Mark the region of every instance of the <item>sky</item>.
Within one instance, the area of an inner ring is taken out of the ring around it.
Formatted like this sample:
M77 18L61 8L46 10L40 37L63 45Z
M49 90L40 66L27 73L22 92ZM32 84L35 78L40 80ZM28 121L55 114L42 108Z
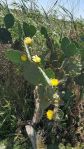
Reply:
M60 11L62 10L58 8L61 6L64 6L66 8L71 12L73 13L74 17L79 18L81 17L84 18L84 0L58 0L58 4L56 8L59 12ZM41 9L41 6L43 6L43 8L47 11L52 7L56 0L38 0L38 5ZM19 2L19 0L7 0L10 5L13 1Z

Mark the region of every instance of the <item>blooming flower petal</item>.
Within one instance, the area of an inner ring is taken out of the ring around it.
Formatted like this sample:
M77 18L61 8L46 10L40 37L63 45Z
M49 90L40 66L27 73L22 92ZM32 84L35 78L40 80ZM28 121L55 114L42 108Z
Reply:
M26 37L24 40L24 44L29 45L33 44L32 43L32 39L30 37Z
M39 56L35 55L36 56L32 56L32 60L36 63L40 63L41 62L41 58Z
M47 119L52 120L54 117L54 111L52 110L48 110L46 113Z
M50 79L50 85L53 86L58 86L59 84L59 80L57 79Z

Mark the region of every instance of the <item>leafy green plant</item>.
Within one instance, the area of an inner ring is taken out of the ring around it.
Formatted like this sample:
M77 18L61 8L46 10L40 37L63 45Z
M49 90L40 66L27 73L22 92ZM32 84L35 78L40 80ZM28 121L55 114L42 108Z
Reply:
M78 53L78 50L74 42L70 42L70 40L66 37L65 36L62 40L61 47L64 53L64 56L67 57L73 56Z
M4 17L4 22L7 29L11 28L12 27L13 27L15 21L14 16L10 13L8 14Z
M4 28L0 28L0 42L3 43L8 44L6 43L11 43L12 42L12 38L11 34L8 30Z
M23 22L23 30L26 37L29 36L29 37L33 37L34 36L36 32L36 28L32 25L30 25L25 22Z

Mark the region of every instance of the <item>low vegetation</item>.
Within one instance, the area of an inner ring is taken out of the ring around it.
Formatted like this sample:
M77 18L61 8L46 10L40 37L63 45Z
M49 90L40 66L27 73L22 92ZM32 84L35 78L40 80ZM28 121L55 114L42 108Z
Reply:
M0 9L0 74L0 137L1 147L4 143L5 149L42 149L83 149L84 147L84 85L84 26L84 22L80 20L75 20L70 13L66 9L62 8L67 14L71 15L69 20L57 19L53 11L49 16L43 8L43 12L40 12L37 8L35 3L28 9L24 2L19 5L18 9L10 9L7 4L2 4L1 2Z

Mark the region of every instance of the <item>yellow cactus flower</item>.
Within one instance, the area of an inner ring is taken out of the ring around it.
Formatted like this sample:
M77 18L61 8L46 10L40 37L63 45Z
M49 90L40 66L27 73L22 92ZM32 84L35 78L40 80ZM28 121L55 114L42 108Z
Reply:
M54 117L54 111L52 110L48 110L46 113L47 119L52 120Z
M58 86L60 82L59 81L58 79L50 79L50 85L53 86Z
M22 54L20 58L21 58L21 61L25 62L25 61L29 60L28 59L26 54Z
M39 56L35 55L36 56L32 56L32 60L36 63L40 63L41 62L41 58Z
M29 45L33 44L32 43L32 39L30 37L26 37L24 40L24 44Z

